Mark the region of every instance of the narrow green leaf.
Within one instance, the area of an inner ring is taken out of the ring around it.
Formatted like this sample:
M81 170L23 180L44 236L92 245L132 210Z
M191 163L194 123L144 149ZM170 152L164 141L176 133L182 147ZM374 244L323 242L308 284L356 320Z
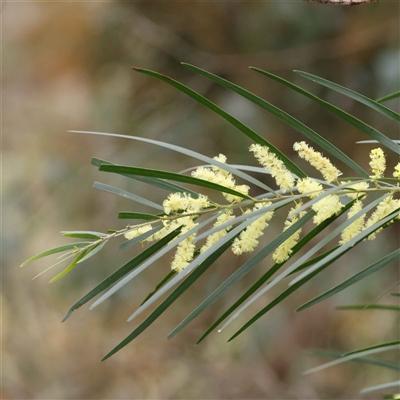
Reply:
M97 295L109 287L134 269L151 256L176 237L180 232L180 227L164 237L142 252L106 278L85 295L72 305L64 317L62 321L63 322L71 315L73 311L79 308L85 304Z
M160 216L156 216L156 215L141 213L127 212L119 212L118 217L120 219L131 219L150 220L159 220L160 218Z
M101 361L104 361L110 357L128 344L146 329L173 303L218 259L230 246L234 238L233 238L215 251L208 257L184 280L152 313L147 319L143 322L129 335L113 349L109 353L105 355Z
M348 248L352 247L367 237L381 227L382 227L394 219L400 212L400 208L386 217L382 219L370 227L362 231L353 238L347 242L341 245L337 250L330 254L327 258L336 256L336 254L339 254ZM374 207L374 205L382 199L382 197L371 203L346 221L340 225L341 230L346 228L357 219ZM302 273L288 284L291 284L300 279L304 276L309 273L314 269L318 268L318 266L321 261ZM334 234L332 233L323 240ZM337 229L332 232L337 232Z
M252 325L254 323L265 314L302 286L310 280L316 275L321 272L339 258L339 256L331 260L324 264L301 280L292 285L278 296L266 306L257 313L250 319L233 335L229 338L228 342L231 341ZM236 315L233 317L236 318ZM221 330L225 328L223 327Z
M167 282L177 273L175 270L171 270L156 286L154 290L146 296L146 298L142 301L140 305L142 305L149 299Z
M123 176L154 186L160 188L169 192L177 192L186 193L190 194L193 198L197 198L198 194L191 190L185 188L179 185L168 182L161 179L155 178L135 176L136 175L120 174ZM104 164L111 165L117 165L110 162L96 158L92 158L91 163L95 166L99 167Z
M315 213L311 211L300 219L294 224L272 241L259 252L252 257L237 270L215 290L188 316L176 327L173 330L168 336L169 339L173 337L195 318L213 303L235 283L246 275L266 257L270 254L281 244L291 236L315 215Z
M351 207L354 202L353 200L344 207L340 214L331 217L318 225L298 242L293 248L290 257L286 262L273 265L253 286L249 289L216 321L210 327L200 338L197 342L197 344L203 340L233 312L258 289L277 271L291 258L317 235ZM294 272L302 269L303 265L299 266L297 270L293 271ZM310 266L307 261L305 267ZM313 262L313 259L308 262Z
M371 99L361 94L325 79L309 73L300 71L294 71L299 75L307 79L322 85L330 89L342 94L359 102L363 104L393 120L400 122L400 116L399 114L380 104L380 102Z
M400 293L391 293L391 296L400 296Z
M394 346L390 346L382 348L376 348L364 351L359 353L341 357L340 358L321 365L310 369L304 372L303 375L305 375L313 373L318 372L327 368L350 361L373 354L380 353L385 351L397 349L400 346L396 345L392 345Z
M348 361L352 362L380 366L386 368L398 371L400 371L400 367L399 363L395 363L384 360L379 358L371 357L365 357L361 358L355 358ZM340 359L342 357L342 353L338 351L325 350L319 349L309 351L313 356L331 357L336 359Z
M376 349L383 348L400 344L400 340L396 341L388 342L372 346L357 350L343 354L342 357L345 357L350 355L357 354L373 349Z
M320 295L299 307L296 311L301 311L330 297L338 293L348 287L363 279L373 273L388 265L398 258L400 257L400 249L398 249L393 252L387 255L369 266L353 276Z
M252 176L242 172L234 166L232 165L222 163L214 159L197 152L178 146L163 142L145 138L135 136L131 136L116 134L100 132L82 131L69 131L71 132L87 134L100 135L135 140L140 141L157 145L158 146L172 150L203 161L209 164L216 166L225 170L235 175L240 177L245 180L252 183L257 186L262 188L267 191L272 191L272 189Z
M257 292L254 296L244 303L235 314L225 323L224 327L230 324L236 317L278 283L305 262L319 250L321 249L338 235L349 225L362 215L362 214L367 212L373 208L383 199L388 195L384 195L369 204L358 213L348 219L324 237L300 258L284 271L282 272L264 287ZM323 264L325 265L328 260L335 259L339 251L344 253L355 243L353 239L330 254L322 260L316 263L289 283L289 285L293 285L300 279L318 269ZM369 228L369 234L377 229L375 224L373 227ZM359 234L356 238L360 238Z
M194 233L198 231L215 219L216 217L214 214L213 216L202 222L187 232L178 237L172 241L166 246L155 254L149 259L141 265L136 269L123 278L93 303L89 308L91 310L93 309L103 302L134 278L140 273L150 266L157 260L174 248L181 242L186 239ZM164 287L147 302L137 310L137 312L151 304L152 300L158 298L157 296L167 287L169 283ZM189 266L185 268L185 273L189 272ZM195 259L192 264L196 262Z
M75 242L77 243L72 243L64 245L48 250L30 258L21 264L20 267L23 267L30 263L34 261L50 255L65 251L84 247L90 244L90 242Z
M106 234L100 232L86 231L61 231L62 236L77 238L88 239L97 240L101 238L102 237L106 236Z
M381 103L400 97L400 91L398 91L393 93L380 98L376 100L376 102Z
M279 159L283 161L285 165L289 170L300 178L305 178L306 174L287 157L263 137L259 135L253 130L226 112L203 96L184 85L166 76L153 71L139 68L133 68L135 71L146 74L161 80L176 88L190 97L219 115L255 142L261 145L268 147L270 151L274 153Z
M252 69L277 81L285 85L318 103L319 104L328 109L361 131L379 142L391 150L400 155L400 146L394 142L389 138L374 128L337 107L325 101L305 90L279 77L262 70L254 68ZM294 71L307 78L308 74L298 71ZM400 116L388 109L387 110L397 116L397 121L399 120ZM376 102L376 107L387 109ZM322 81L322 77L318 79Z
M327 152L340 160L362 176L367 177L369 176L364 170L349 157L327 140L304 124L287 113L252 93L226 80L190 64L182 63L182 64L195 72L200 74L248 99L255 104L266 110L282 121L313 141Z
M93 183L93 188L106 192L137 202L145 205L162 211L164 210L162 206L149 200L145 199L141 197L126 191L109 185L98 182Z
M400 311L400 307L396 306L388 305L377 305L371 304L373 305L357 305L339 306L335 307L336 309L345 310L368 310L373 309L391 311Z
M83 250L75 259L69 266L60 273L50 280L49 283L52 283L64 276L68 273L73 269L74 269L78 262L86 256L90 250L89 249L87 250Z
M191 177L166 171L148 169L135 167L115 165L103 164L99 168L100 172L101 171L116 173L126 175L134 175L165 179L182 182L212 189L222 192L231 194L242 198L251 199L251 197L237 191L228 188L218 184L212 183L208 181L201 179Z
M395 381L382 384L378 385L369 387L363 389L358 393L363 394L368 393L376 391L385 389L396 388L400 389L400 380ZM396 397L394 398L399 398L400 396L398 395L392 395Z
M81 262L85 261L90 258L96 254L100 251L101 251L107 242L106 240L105 240L100 243L94 246L90 249L88 251L86 255L81 259L80 259L78 263L83 263Z

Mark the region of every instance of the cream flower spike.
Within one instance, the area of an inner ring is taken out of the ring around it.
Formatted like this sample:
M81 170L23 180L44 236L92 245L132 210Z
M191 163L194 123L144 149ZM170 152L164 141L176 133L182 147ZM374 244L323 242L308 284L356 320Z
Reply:
M381 148L377 148L370 151L370 158L371 160L369 164L371 168L373 175L370 176L371 179L378 179L382 177L386 168L386 161L384 153L382 149Z
M399 163L395 166L394 170L393 177L399 179L400 179L400 163Z
M249 149L252 153L253 151L255 157L259 162L271 175L275 180L277 184L284 193L289 190L294 186L294 178L292 174L286 167L282 160L281 160L273 153L266 147L259 144L252 144Z
M204 167L200 167L193 171L191 175L196 178L202 179L210 182L218 184L244 194L247 195L250 189L250 187L246 185L237 185L231 173L215 166L210 167L212 168ZM242 200L240 197L225 193L222 194L228 202L234 202ZM222 163L226 163L227 157L222 154L218 154L220 155L213 158Z
M296 152L298 152L299 157L304 159L307 161L322 174L325 180L329 183L333 181L337 181L338 177L343 173L333 165L329 159L325 157L319 152L315 150L305 142L303 141L294 143L293 147Z

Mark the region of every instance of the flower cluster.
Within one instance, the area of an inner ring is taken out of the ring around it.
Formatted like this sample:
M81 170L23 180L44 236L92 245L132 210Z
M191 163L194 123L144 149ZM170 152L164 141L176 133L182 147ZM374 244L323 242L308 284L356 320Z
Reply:
M215 166L210 167L212 168L204 167L200 167L191 173L193 177L205 180L214 183L218 184L246 195L248 194L250 187L246 185L237 185L231 173L221 168ZM226 193L222 193L228 202L236 202L241 200L243 198ZM227 159L223 154L219 154L221 155L214 157L215 160L225 164Z
M282 263L288 259L293 252L293 248L297 243L300 237L302 229L301 228L298 230L284 242L275 250L272 256L276 263ZM304 203L300 202L295 205L295 207L291 208L288 214L288 217L285 223L283 231L285 231L307 213L304 211L294 215L295 216L290 215L299 208Z
M293 146L294 150L298 152L299 157L300 157L307 161L322 174L325 180L329 183L338 180L338 177L343 174L333 165L329 159L323 156L320 152L316 151L305 142L303 141L301 142L296 142Z
M257 246L259 242L258 239L262 236L263 232L268 226L268 221L273 217L274 211L268 211L259 218L254 222L247 226L234 241L232 245L232 250L234 254L239 255L245 253L252 252ZM246 213L248 213L267 207L273 203L269 202L263 202L255 205L255 207L251 210L247 210Z
M286 167L282 160L280 159L266 147L259 144L252 144L249 149L252 153L253 151L255 157L259 162L271 175L275 180L277 184L284 193L289 190L290 191L294 185L294 178L292 174Z
M382 177L386 168L386 161L384 153L382 149L380 148L376 148L371 151L370 156L370 160L371 160L369 164L373 173L370 177L372 179L378 179Z
M399 184L386 189L390 194L380 202L366 221L366 215L362 213L363 207L362 198L366 197L370 190L381 190L377 180L383 177L386 166L386 158L381 148L373 149L370 154L370 165L372 172L371 178L358 181L349 181L341 180L339 188L331 193L326 193L325 183L334 188L333 182L339 183L339 177L342 173L325 157L303 141L295 143L293 147L301 157L322 174L324 181L319 181L311 177L299 178L292 174L281 159L267 147L256 144L251 145L249 149L258 161L272 176L283 193L290 192L286 197L290 198L296 192L302 197L310 200L310 207L315 213L312 221L317 225L329 218L342 212L346 199L342 205L341 199L346 197L354 202L347 215L348 220L360 212L360 217L343 229L339 243L343 245L400 207L400 200L393 198L394 189L399 190ZM229 204L219 205L211 201L207 196L200 194L196 197L180 192L171 194L163 201L164 215L159 217L163 226L160 230L144 240L148 242L160 239L177 228L181 229L179 235L183 235L194 229L199 224L195 221L205 213L216 213L216 220L212 228L223 227L207 236L204 244L198 249L200 254L205 252L220 241L235 224L235 219L238 212L246 215L258 210L268 209L246 227L234 240L231 247L234 254L238 255L254 251L274 214L271 206L283 197L278 195L268 200L246 200L234 195L222 193ZM212 182L248 195L250 188L246 185L238 185L230 172L215 166L198 168L191 173L193 177ZM195 238L197 234L196 231L179 243L171 265L173 270L182 271L194 259L196 252ZM272 257L276 263L283 263L290 258L301 234L301 228L275 249ZM306 214L307 210L298 211L304 205L297 195L295 204L290 210L283 229L284 232ZM124 235L128 240L144 234L153 228L153 224L159 221L152 222L129 228ZM400 162L395 167L393 177L400 179ZM227 159L221 153L215 160L225 164ZM373 240L381 228L367 238ZM375 189L370 189L370 182L375 182Z

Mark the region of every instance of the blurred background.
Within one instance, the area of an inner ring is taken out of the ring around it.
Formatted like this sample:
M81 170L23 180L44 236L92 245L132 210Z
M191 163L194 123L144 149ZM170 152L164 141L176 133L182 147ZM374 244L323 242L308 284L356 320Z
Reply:
M307 349L320 348L345 352L396 338L398 334L395 316L387 312L334 310L336 304L363 304L371 301L395 283L399 273L394 264L337 296L297 315L296 307L338 283L399 246L398 230L389 228L374 241L363 244L277 307L231 343L225 342L233 331L212 334L199 346L193 345L214 320L273 263L267 259L170 342L165 336L205 297L246 260L227 253L153 325L136 340L104 363L98 361L135 328L147 314L128 324L125 320L169 270L168 255L92 312L85 305L61 325L61 319L71 305L105 277L141 251L140 247L120 251L117 243L110 243L104 250L64 278L50 285L48 281L63 268L63 264L32 281L33 277L54 263L54 258L41 260L20 270L19 265L33 255L70 241L57 233L63 230L102 230L122 228L125 222L117 219L118 211L149 211L133 203L91 188L94 181L104 182L161 203L167 193L121 177L99 172L89 164L92 156L118 163L177 172L196 165L196 160L150 145L128 140L66 133L70 129L111 132L157 139L196 150L211 157L223 152L231 163L257 165L246 149L252 142L218 116L162 82L131 70L132 66L153 69L185 83L243 121L291 157L293 144L301 135L258 107L182 67L181 61L197 65L245 87L288 112L323 135L367 169L370 145L354 145L366 136L312 102L247 68L251 65L274 73L307 89L364 120L392 138L399 138L398 127L365 107L297 76L294 68L316 74L376 99L399 89L399 2L383 2L357 7L341 7L302 2L262 1L220 2L2 2L3 198L3 387L3 399L356 399L360 388L396 379L395 373L372 366L344 364L310 376L301 376L301 371L329 360L308 355ZM257 303L233 328L237 328L285 287L286 282ZM282 231L283 219L274 220L265 241ZM398 101L386 104L398 110ZM397 160L393 157L388 163L390 170ZM385 296L381 302L394 301Z

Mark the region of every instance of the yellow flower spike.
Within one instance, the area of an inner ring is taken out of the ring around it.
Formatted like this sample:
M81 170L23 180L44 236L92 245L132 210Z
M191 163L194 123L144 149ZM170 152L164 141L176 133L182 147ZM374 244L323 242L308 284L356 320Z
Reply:
M140 227L134 228L124 233L124 237L128 240L132 239L141 235L151 230L152 228L153 227L149 224L147 224L145 225Z
M400 163L399 163L395 166L394 170L393 177L399 179L400 179Z
M240 233L239 237L235 238L235 239L232 245L232 250L234 254L239 255L245 253L252 252L256 248L259 242L258 238L262 236L264 231L268 226L268 221L273 217L274 211L271 211L266 213L259 218L248 226L245 230ZM272 204L271 202L263 202L255 205L252 211L258 210L268 206ZM248 209L245 213L251 212Z
M191 175L196 178L202 179L210 182L215 183L247 195L250 189L250 187L246 185L237 185L231 173L215 166L210 167L212 168L200 167L193 171ZM231 202L241 201L242 199L240 197L225 193L223 195L227 201ZM213 159L222 163L226 163L227 159L225 155L221 154Z
M386 168L386 161L384 153L382 149L381 148L377 148L370 151L370 158L371 160L369 164L371 168L373 175L370 176L371 179L378 179L382 177Z
M279 159L274 153L270 152L268 148L259 144L252 144L249 149L252 153L253 151L255 157L258 161L271 175L275 180L277 184L284 193L289 190L294 186L294 178L292 174L286 167L282 160Z
M321 194L323 190L323 186L310 177L306 177L308 178L301 179L297 181L297 189L299 193L303 194L307 194L309 198L314 198Z
M367 221L364 230L370 227L388 215L395 210L400 207L400 199L394 199L391 195L378 204L375 210ZM384 228L380 228L367 237L368 240L373 240L377 237L375 236ZM396 218L399 219L399 217Z
M319 201L313 204L312 208L316 213L312 221L317 225L318 225L325 220L330 217L334 215L339 213L343 205L342 205L338 196L334 195L328 195Z
M212 234L207 237L206 242L200 249L200 253L203 253L225 236L230 228L231 227L226 227L226 228L216 232ZM235 218L233 214L232 210L228 209L225 212L218 216L217 220L216 221L213 226L216 227L221 225Z
M282 263L288 259L292 253L292 249L297 243L299 239L301 234L302 228L298 230L284 242L275 250L272 256L276 263ZM284 225L283 233L285 231L302 217L306 214L306 210L292 217L289 217L291 213L292 213L304 204L300 202L294 206L296 207L291 208L288 214L288 218L285 222L285 227Z
M365 214L355 221L342 231L341 235L341 239L339 242L340 245L342 245L349 241L362 231L364 228ZM362 202L359 200L357 200L350 209L346 218L349 219L362 210L363 206Z
M325 180L329 183L333 181L337 181L338 177L343 173L333 165L329 159L325 157L319 152L315 150L304 141L294 143L293 147L296 152L298 152L299 157L307 161L322 174Z

